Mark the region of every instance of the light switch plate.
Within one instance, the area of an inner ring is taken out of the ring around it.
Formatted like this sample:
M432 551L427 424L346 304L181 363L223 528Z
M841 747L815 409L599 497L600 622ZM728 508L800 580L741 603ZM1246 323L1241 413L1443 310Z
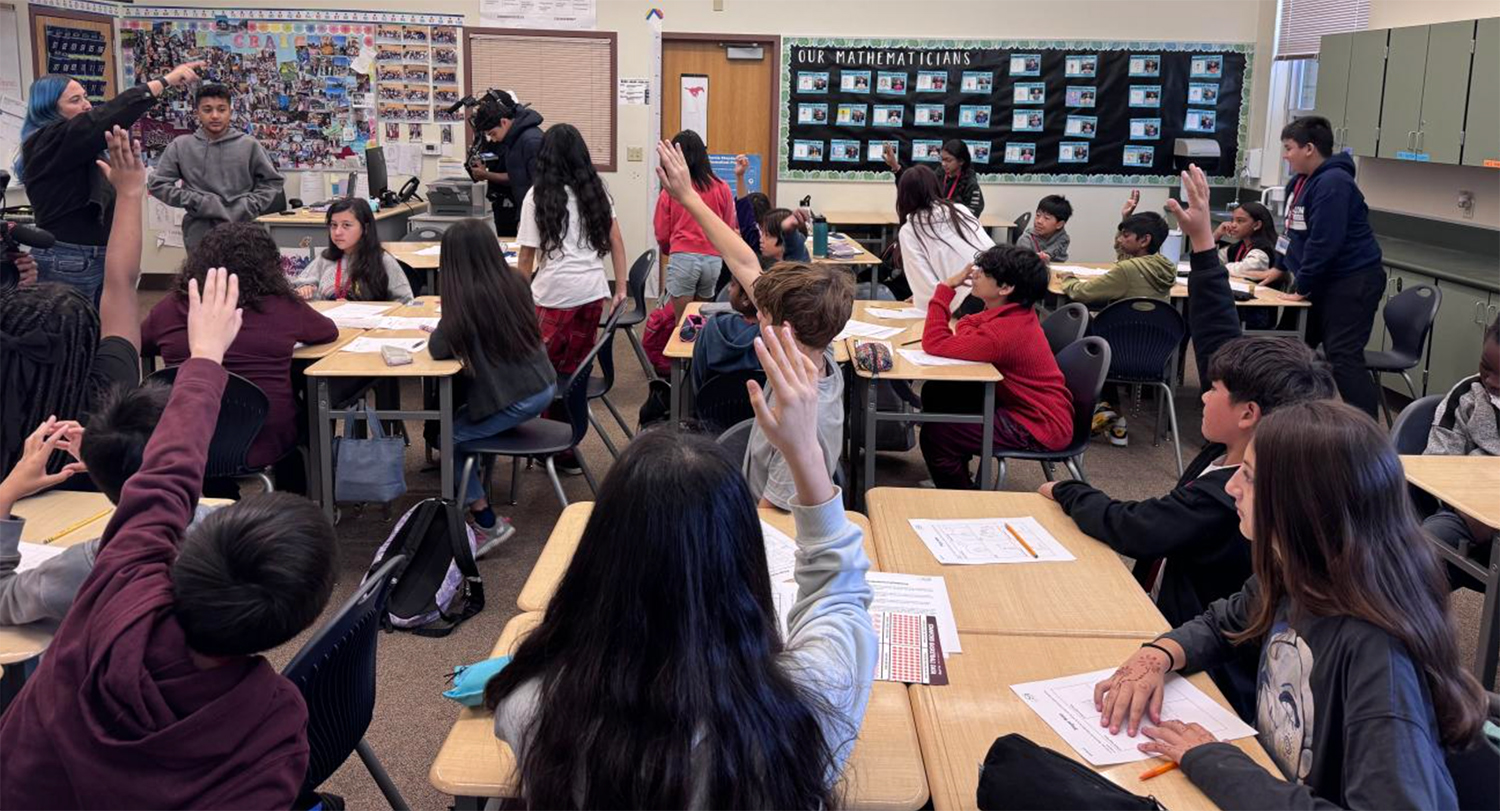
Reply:
M639 162L644 160L644 148L640 146L627 146L627 161L634 162Z

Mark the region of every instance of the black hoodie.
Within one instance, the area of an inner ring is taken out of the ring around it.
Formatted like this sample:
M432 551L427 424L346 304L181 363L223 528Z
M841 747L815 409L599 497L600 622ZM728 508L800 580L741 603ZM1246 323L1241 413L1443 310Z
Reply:
M540 150L543 136L540 126L543 120L542 115L524 104L517 104L512 125L500 143L500 149L504 151L506 172L509 179L511 197L517 209L521 207L525 197L531 186L537 156Z

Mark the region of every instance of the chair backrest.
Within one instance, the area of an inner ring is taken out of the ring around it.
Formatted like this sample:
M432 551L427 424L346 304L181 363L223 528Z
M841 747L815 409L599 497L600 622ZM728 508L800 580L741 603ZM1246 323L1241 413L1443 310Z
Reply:
M1425 451L1436 411L1445 395L1429 395L1413 401L1400 412L1391 429L1391 441L1398 453L1408 455L1420 455Z
M419 227L402 236L400 241L407 242L432 242L441 241L443 232L439 229L431 227Z
M1072 302L1055 311L1040 324L1052 351L1056 356L1063 348L1084 337L1089 325L1089 313L1086 306L1078 302Z
M626 309L626 305L622 302L616 311L609 313L605 321L606 329L601 342L601 347L598 357L598 362L602 375L603 387L601 391L597 392L595 396L602 396L609 393L612 389L614 381L613 342L621 317Z
M749 437L754 425L754 417L742 421L723 431L717 438L717 443L725 448L730 457L742 463L748 447Z
M698 390L694 398L695 415L706 431L720 431L753 417L754 413L749 398L746 386L747 381L754 380L764 385L766 378L763 371L756 369L719 374L708 378Z
M1181 315L1167 301L1143 297L1133 297L1120 300L1110 305L1092 319L1090 333L1103 338L1109 343L1112 356L1110 379L1131 382L1158 382L1166 379L1167 363L1179 346L1186 331L1186 325Z
M1090 440L1094 410L1106 379L1111 375L1112 349L1108 342L1097 336L1083 337L1066 347L1057 355L1057 362L1073 401L1073 436L1069 448L1082 447Z
M1434 323L1441 301L1441 290L1424 283L1405 288L1385 304L1383 314L1387 332L1391 337L1391 352L1414 359L1420 358L1425 343Z
M639 313L641 318L645 317L648 307L645 296L646 281L657 264L657 252L655 248L650 248L643 252L632 265L627 278L627 292L634 305L634 312Z
M1017 244L1021 236L1030 223L1032 216L1031 211L1027 211L1016 217L1010 229L1009 237L1012 244Z
M895 301L896 297L887 285L872 279L868 281L856 283L854 300L891 301Z
M269 409L268 397L256 384L230 371L221 401L220 410L208 451L204 474L205 478L213 478L242 475L249 471L247 460L248 452L265 422ZM179 367L168 367L150 374L148 380L173 386Z
M282 675L295 684L303 696L308 710L307 734L310 754L304 790L315 790L345 762L364 735L372 720L376 696L376 655L381 623L394 574L404 562L404 555L396 555L363 582L345 604L311 638L284 668Z
M426 290L426 282L427 276L425 272L419 271L403 260L397 259L397 263L415 296L435 294L437 291Z
M573 428L572 443L577 446L589 429L588 382L595 362L603 351L612 347L613 336L621 315L625 310L624 306L614 308L603 328L603 334L575 370L562 385L558 393L567 413L567 420Z

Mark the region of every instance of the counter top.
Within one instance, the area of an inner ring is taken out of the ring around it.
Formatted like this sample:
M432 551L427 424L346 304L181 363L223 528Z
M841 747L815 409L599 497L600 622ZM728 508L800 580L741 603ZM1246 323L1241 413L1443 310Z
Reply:
M1387 266L1433 276L1438 279L1473 286L1493 292L1500 292L1500 259L1482 254L1433 246L1414 241L1376 235Z

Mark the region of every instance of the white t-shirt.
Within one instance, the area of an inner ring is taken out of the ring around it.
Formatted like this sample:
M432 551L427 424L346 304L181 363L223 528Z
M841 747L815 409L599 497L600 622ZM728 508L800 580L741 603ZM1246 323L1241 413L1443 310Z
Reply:
M559 248L546 255L540 252L541 236L536 217L533 187L525 196L519 218L517 241L520 246L538 249L531 287L535 305L556 309L570 309L609 297L604 261L588 243L584 234L575 193L570 187L567 191L567 231ZM615 215L611 203L611 218Z
M960 204L954 205L963 215L958 223L951 222L946 209L935 205L929 210L913 214L899 230L898 238L901 250L903 271L912 293L914 307L925 312L937 285L969 265L976 254L994 246L994 242L967 208ZM969 294L969 288L962 286L957 291L951 306L955 310ZM921 225L920 233L917 228L919 221Z

